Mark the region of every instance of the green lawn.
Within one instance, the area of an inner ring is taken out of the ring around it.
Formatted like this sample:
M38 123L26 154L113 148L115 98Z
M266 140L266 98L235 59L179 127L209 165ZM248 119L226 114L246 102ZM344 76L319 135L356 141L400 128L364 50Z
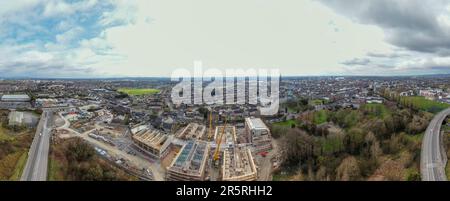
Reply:
M400 102L400 103L406 106L412 105L415 108L420 110L427 111L433 113L437 113L449 107L450 105L445 103L441 103L436 101L429 100L424 97L414 96L410 96L412 97L401 97Z
M291 128L293 124L294 125L297 125L297 122L294 120L286 120L288 121L278 122L273 124L273 125L278 126L288 127Z
M309 105L315 106L316 105L321 105L325 102L323 100L317 99L313 99L315 100L310 100L309 103Z
M139 96L142 95L149 95L159 93L160 91L159 89L145 88L121 88L117 91L125 93L129 95Z

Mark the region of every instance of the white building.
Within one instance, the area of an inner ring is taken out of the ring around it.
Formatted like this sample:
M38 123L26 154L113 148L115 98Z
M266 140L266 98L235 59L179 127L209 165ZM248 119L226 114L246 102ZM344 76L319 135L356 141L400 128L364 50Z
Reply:
M272 148L271 139L271 135L270 130L263 121L259 118L255 118L251 117L253 118L246 118L245 121L245 130L247 137L248 141L252 144L255 149L255 152L260 152L269 150Z
M16 95L4 95L1 97L1 101L6 102L29 102L31 99L28 95L24 94L18 94Z

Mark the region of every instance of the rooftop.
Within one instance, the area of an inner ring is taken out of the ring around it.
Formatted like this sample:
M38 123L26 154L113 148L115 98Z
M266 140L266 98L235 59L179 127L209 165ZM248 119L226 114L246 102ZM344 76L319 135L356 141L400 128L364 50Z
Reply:
M259 118L255 118L251 117L252 118L246 118L246 123L250 125L248 126L253 129L268 129L268 128L264 122Z
M30 100L30 97L28 95L24 94L17 94L13 95L4 95L0 98L3 100Z
M179 153L176 158L172 163L172 164L169 168L170 170L175 171L196 175L198 174L202 174L207 157L208 153L208 145L206 142L196 141L190 141L185 144L182 149Z

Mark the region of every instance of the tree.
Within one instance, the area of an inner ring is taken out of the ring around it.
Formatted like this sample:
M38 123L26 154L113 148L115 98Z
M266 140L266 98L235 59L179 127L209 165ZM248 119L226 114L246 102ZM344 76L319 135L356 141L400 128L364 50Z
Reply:
M284 159L284 163L288 165L301 164L302 162L305 163L313 157L314 147L314 139L310 136L304 132L298 129L289 129L287 133L282 141L283 146L285 150Z
M271 129L271 133L273 138L277 139L287 133L289 128L285 127L286 126L272 125Z
M67 148L66 155L67 159L70 161L81 162L89 160L95 153L94 149L86 143L82 142L81 139L78 139L72 143L69 144Z
M362 147L363 147L364 143L365 134L362 129L358 128L353 128L348 131L346 137L345 135L346 149L347 151L352 154L359 154Z
M379 175L383 175L385 178L386 179L392 181L400 181L405 179L405 173L403 165L398 161L388 160L387 159L375 172L375 174Z
M351 156L349 156L343 160L337 169L337 172L336 179L342 181L351 181L358 180L361 178L360 169L358 163L358 162L355 157Z
M372 132L369 132L365 137L364 142L364 146L362 152L362 156L368 158L377 159L378 156L382 154L382 150L381 150L379 142L375 136Z
M389 133L383 120L379 119L376 119L371 125L369 129L375 134L375 136L379 137L381 139L386 139L388 138L390 133Z

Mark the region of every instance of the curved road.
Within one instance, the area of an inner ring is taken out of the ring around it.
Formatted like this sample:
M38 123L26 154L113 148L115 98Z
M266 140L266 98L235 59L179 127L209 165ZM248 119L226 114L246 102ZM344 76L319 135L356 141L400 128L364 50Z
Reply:
M445 172L445 168L447 161L447 157L442 142L441 143L442 138L441 131L440 133L442 122L445 120L446 116L450 115L450 107L435 116L430 123L425 133L422 144L420 170L421 168L421 176L423 181L447 181L447 177Z

